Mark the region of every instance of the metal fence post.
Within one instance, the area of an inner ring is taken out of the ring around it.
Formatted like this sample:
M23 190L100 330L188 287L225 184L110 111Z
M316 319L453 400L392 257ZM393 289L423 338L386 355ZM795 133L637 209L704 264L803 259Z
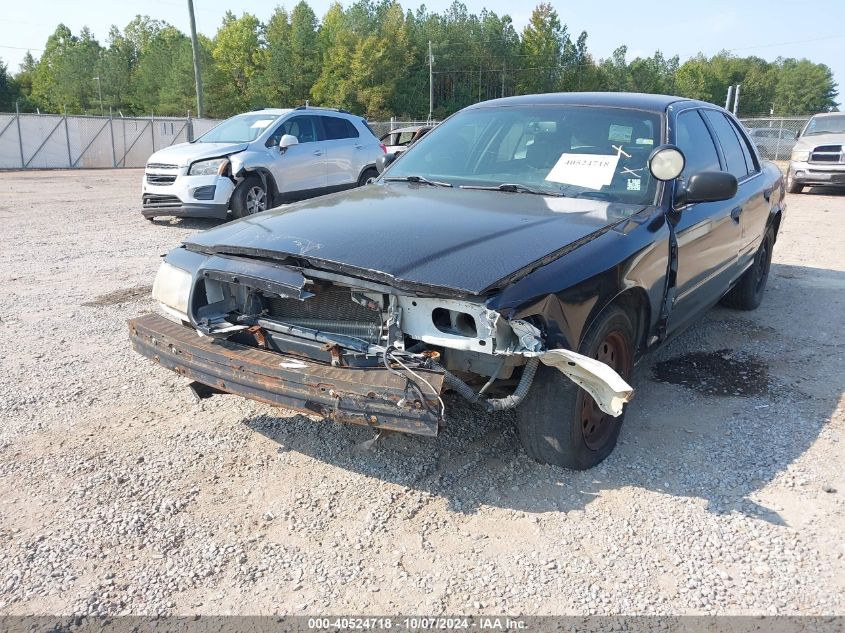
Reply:
M17 99L15 103L16 115L16 122L18 134L19 146L20 157L21 163L21 167L24 168L25 164L23 149L20 119L19 105Z
M152 146L152 150L153 154L156 151L155 146L155 132L154 128L155 122L154 114L155 113L151 112L151 121L150 125L151 133Z
M775 154L775 160L779 160L779 154L780 146L782 138L783 126L784 121L781 116L778 137Z
M69 134L69 129L67 117L66 106L64 109L64 122L66 141L67 150L68 158L68 166L73 167L72 160L71 148Z
M113 124L112 107L110 107L109 116L110 137L111 143L112 155L112 159L113 167L117 167L114 135Z

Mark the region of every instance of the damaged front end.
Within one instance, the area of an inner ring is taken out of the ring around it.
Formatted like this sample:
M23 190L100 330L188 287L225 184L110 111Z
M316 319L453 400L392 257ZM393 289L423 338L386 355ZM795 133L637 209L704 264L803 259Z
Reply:
M454 299L421 296L372 281L307 266L284 265L274 261L222 254L206 255L179 248L168 256L156 280L154 294L171 320L150 314L130 321L131 340L136 351L181 374L216 390L317 414L334 420L433 436L447 417L442 392L452 390L489 411L512 409L526 397L540 363L554 367L585 389L604 412L619 416L633 389L606 364L565 349L547 350L541 330L527 320L508 320L476 298Z

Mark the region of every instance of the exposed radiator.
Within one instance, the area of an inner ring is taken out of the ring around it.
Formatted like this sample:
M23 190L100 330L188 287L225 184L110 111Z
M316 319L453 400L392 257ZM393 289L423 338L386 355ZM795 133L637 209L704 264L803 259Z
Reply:
M292 299L274 297L268 301L268 317L286 324L317 330L324 332L356 337L373 344L379 344L382 326L380 312L371 310L353 301L349 289L339 288L331 288L303 301Z

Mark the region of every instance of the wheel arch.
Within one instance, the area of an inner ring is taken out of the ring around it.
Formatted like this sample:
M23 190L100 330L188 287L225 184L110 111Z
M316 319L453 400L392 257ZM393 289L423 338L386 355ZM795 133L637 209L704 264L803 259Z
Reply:
M271 206L275 206L275 201L279 194L279 190L275 179L270 170L264 167L256 166L258 167L244 167L235 175L242 181L254 175L259 177L268 189L272 202ZM231 204L231 196L230 198L230 206Z
M582 338L609 309L614 306L622 308L631 319L634 326L635 338L634 360L638 359L646 351L648 334L651 321L651 305L648 294L642 287L632 286L621 291L599 308L595 310L592 316L587 322L582 331Z

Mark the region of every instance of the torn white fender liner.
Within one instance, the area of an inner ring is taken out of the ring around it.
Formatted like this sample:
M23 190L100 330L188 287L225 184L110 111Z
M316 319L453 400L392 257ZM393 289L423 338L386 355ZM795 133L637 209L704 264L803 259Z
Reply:
M540 361L548 366L556 368L591 395L601 410L615 417L621 415L624 404L630 401L633 395L633 388L624 380L608 365L599 361L566 349L555 349L538 354Z

